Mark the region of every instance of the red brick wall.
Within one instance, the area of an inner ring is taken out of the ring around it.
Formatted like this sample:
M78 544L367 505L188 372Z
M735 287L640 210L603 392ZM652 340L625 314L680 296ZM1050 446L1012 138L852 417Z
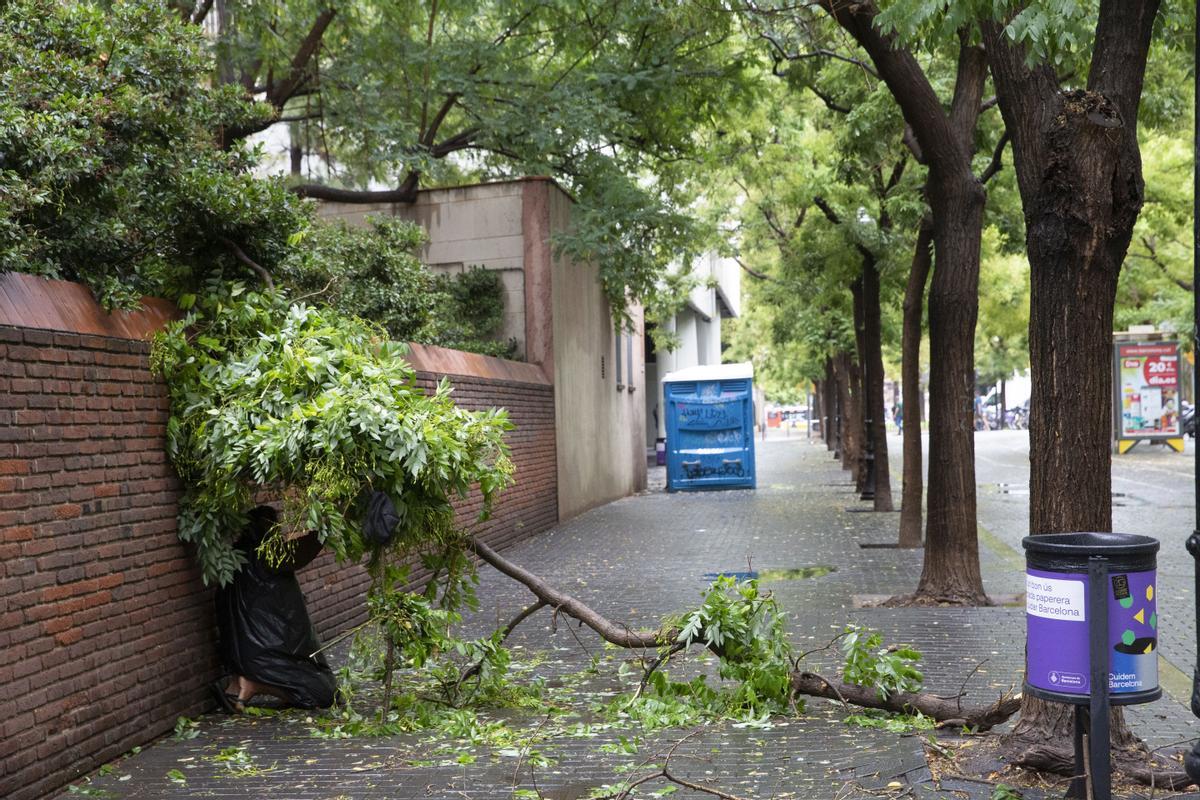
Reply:
M218 675L210 592L203 589L191 557L175 536L178 484L162 450L168 406L164 386L149 373L144 342L0 325L0 796L21 800L46 796L68 781L171 729L178 715L195 716L211 707L204 686ZM557 519L553 391L549 385L460 376L454 379L459 401L467 407L507 406L517 427L510 437L520 483L502 498L482 535L500 546L552 526ZM325 636L361 619L365 576L359 567L340 567L325 555L301 575L314 621ZM475 519L469 501L463 510L466 519ZM427 386L435 377L421 372Z

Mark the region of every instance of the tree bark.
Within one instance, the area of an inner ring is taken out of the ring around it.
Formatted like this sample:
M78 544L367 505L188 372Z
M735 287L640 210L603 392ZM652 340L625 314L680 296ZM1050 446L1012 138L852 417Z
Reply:
M1006 379L1002 378L1000 382L999 412L998 423L998 428L1002 430L1006 428L1006 417L1007 413L1006 394Z
M808 417L809 417L808 428L810 432L815 421L821 420L823 416L823 397L824 389L822 380L817 380L813 382L813 391L810 404ZM825 434L824 423L820 424L821 437L824 438Z
M973 135L981 104L987 68L981 48L970 45L967 33L962 31L954 94L948 114L914 55L896 43L894 36L881 33L873 24L879 9L869 0L816 0L864 49L899 106L928 166L927 194L932 211L935 266L929 300L931 353L930 462L926 542L923 571L915 597L921 600L967 604L986 603L978 557L971 392L974 378L974 327L976 323L979 252L985 196L981 183L971 170Z
M867 466L868 452L873 443L868 442L866 421L870 413L866 388L866 353L865 320L863 290L863 279L861 275L851 285L853 305L855 352L851 373L855 378L853 389L855 435L860 445L853 468L856 492L860 494L865 491L867 483Z
M874 510L878 512L889 512L894 510L891 488L887 436L887 414L884 393L884 376L882 350L882 321L879 274L875 259L863 263L863 301L865 357L869 364L869 381L866 387L866 402L872 422L873 449L875 477Z
M1030 532L1035 535L1065 531L1111 531L1112 322L1118 276L1144 196L1137 132L1137 115L1152 30L1159 0L1101 0L1086 90L1062 90L1050 66L1028 67L1023 48L1014 46L997 22L985 21L982 27L1000 108L1012 137L1014 166L1024 207L1031 274L1030 353L1032 384L1030 407ZM1056 745L1070 729L1071 708L1027 697L1009 741L1014 749L1034 743ZM1111 723L1114 747L1136 741L1116 708Z
M925 289L931 265L933 229L931 219L925 218L920 227L903 303L902 362L903 476L901 513L899 529L898 546L902 548L913 548L922 546L923 496L924 487L921 424L923 399L920 378L920 347Z
M840 451L842 468L850 472L857 488L861 456L861 418L858 412L860 388L860 369L851 354L842 350L836 357L838 380L838 394L841 426Z
M931 172L929 192L933 209L935 263L929 300L930 332L930 430L925 555L916 597L955 604L986 604L978 552L974 456L973 392L974 374L973 345L978 296L978 275L983 203L982 190L941 180Z

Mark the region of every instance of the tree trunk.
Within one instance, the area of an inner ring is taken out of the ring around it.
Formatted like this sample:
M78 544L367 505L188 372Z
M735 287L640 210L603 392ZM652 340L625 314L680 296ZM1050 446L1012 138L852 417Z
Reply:
M813 392L809 395L808 424L808 429L811 433L814 421L821 420L823 415L823 381L817 379L813 384ZM821 437L825 436L824 424L820 424Z
M1136 118L1158 0L1101 0L1086 90L1062 90L1050 66L1028 67L1023 48L1015 47L996 22L981 25L1001 111L1012 137L1014 165L1024 206L1031 273L1030 354L1032 385L1029 426L1031 471L1030 533L1111 530L1111 436L1112 412L1111 335L1117 279L1144 196ZM1014 749L1038 743L1061 747L1072 710L1027 696L1009 742ZM1119 748L1137 742L1116 708L1111 721L1112 743Z
M928 187L933 213L935 258L929 302L930 326L930 406L929 487L923 571L916 594L922 599L959 604L986 604L978 552L974 458L973 390L974 380L973 344L978 302L978 276L984 193L978 180L949 180L931 170Z
M920 379L920 349L924 295L932 258L931 250L933 233L932 222L928 218L922 221L909 275L903 307L902 350L902 368L903 474L902 497L898 544L902 548L913 548L922 546L922 518L924 481L921 430L923 395Z
M838 378L838 399L840 423L839 443L842 468L851 472L851 477L857 482L857 469L861 444L859 432L861 427L857 413L858 375L859 370L851 355L845 351L841 351L835 356L836 370Z
M862 287L864 326L865 363L869 364L868 372L870 379L866 387L866 402L871 423L874 470L874 511L889 512L894 510L891 488L886 425L887 415L884 392L884 377L882 351L882 329L879 273L873 259L868 264L865 259Z
M822 386L823 391L822 406L823 416L822 428L826 444L828 450L833 451L836 445L836 435L834 428L836 421L835 417L836 407L835 394L837 390L832 357L827 357L825 361L825 376Z
M865 373L866 359L864 302L863 297L863 280L861 276L851 284L853 305L855 352L851 373L854 377L853 390L855 437L859 447L856 460L852 468L854 473L856 490L860 495L867 489L867 460L872 444L867 437L867 419L870 413L867 393L865 389L866 377Z
M889 33L884 33L874 24L879 8L870 0L846 4L837 0L816 0L867 52L878 73L897 102L917 144L922 159L928 164L927 194L932 212L935 261L930 298L931 377L929 493L924 568L915 599L967 604L986 602L979 565L977 540L972 408L974 329L977 314L979 254L985 192L971 169L975 129L981 105L987 67L982 48L971 44L968 30L962 29L954 91L948 114L917 59Z
M1006 417L1007 413L1006 396L1006 379L1002 378L1000 382L1000 387L998 428L1002 430L1006 428Z

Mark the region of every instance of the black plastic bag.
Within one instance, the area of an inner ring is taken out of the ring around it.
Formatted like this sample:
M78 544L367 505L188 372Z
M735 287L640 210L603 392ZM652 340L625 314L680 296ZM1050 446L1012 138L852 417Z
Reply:
M320 553L321 545L314 533L299 540L289 562L274 568L263 561L256 552L258 545L276 524L276 512L267 505L252 510L250 527L237 543L248 562L235 576L231 583L216 591L216 611L222 660L227 671L283 690L292 704L304 708L328 708L334 704L336 681L323 654L316 652L322 647L310 620L294 571L310 563Z
M366 512L364 516L363 527L364 536L369 542L378 546L383 546L390 543L400 519L399 515L390 497L384 492L376 491L371 494L368 500Z

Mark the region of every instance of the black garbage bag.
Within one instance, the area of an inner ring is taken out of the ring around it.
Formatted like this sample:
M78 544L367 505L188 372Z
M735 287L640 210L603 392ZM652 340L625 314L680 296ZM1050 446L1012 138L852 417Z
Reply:
M323 654L317 652L321 645L309 618L301 591L294 572L312 561L320 553L321 545L315 533L299 539L290 561L275 569L261 559L256 552L258 545L277 523L276 511L268 506L259 506L250 512L251 524L237 544L248 561L230 583L216 591L216 611L222 660L227 671L283 690L292 704L304 708L329 708L335 701L336 681Z
M363 530L365 538L370 542L379 546L383 546L389 543L401 518L389 496L385 492L375 491L369 496L363 523Z

